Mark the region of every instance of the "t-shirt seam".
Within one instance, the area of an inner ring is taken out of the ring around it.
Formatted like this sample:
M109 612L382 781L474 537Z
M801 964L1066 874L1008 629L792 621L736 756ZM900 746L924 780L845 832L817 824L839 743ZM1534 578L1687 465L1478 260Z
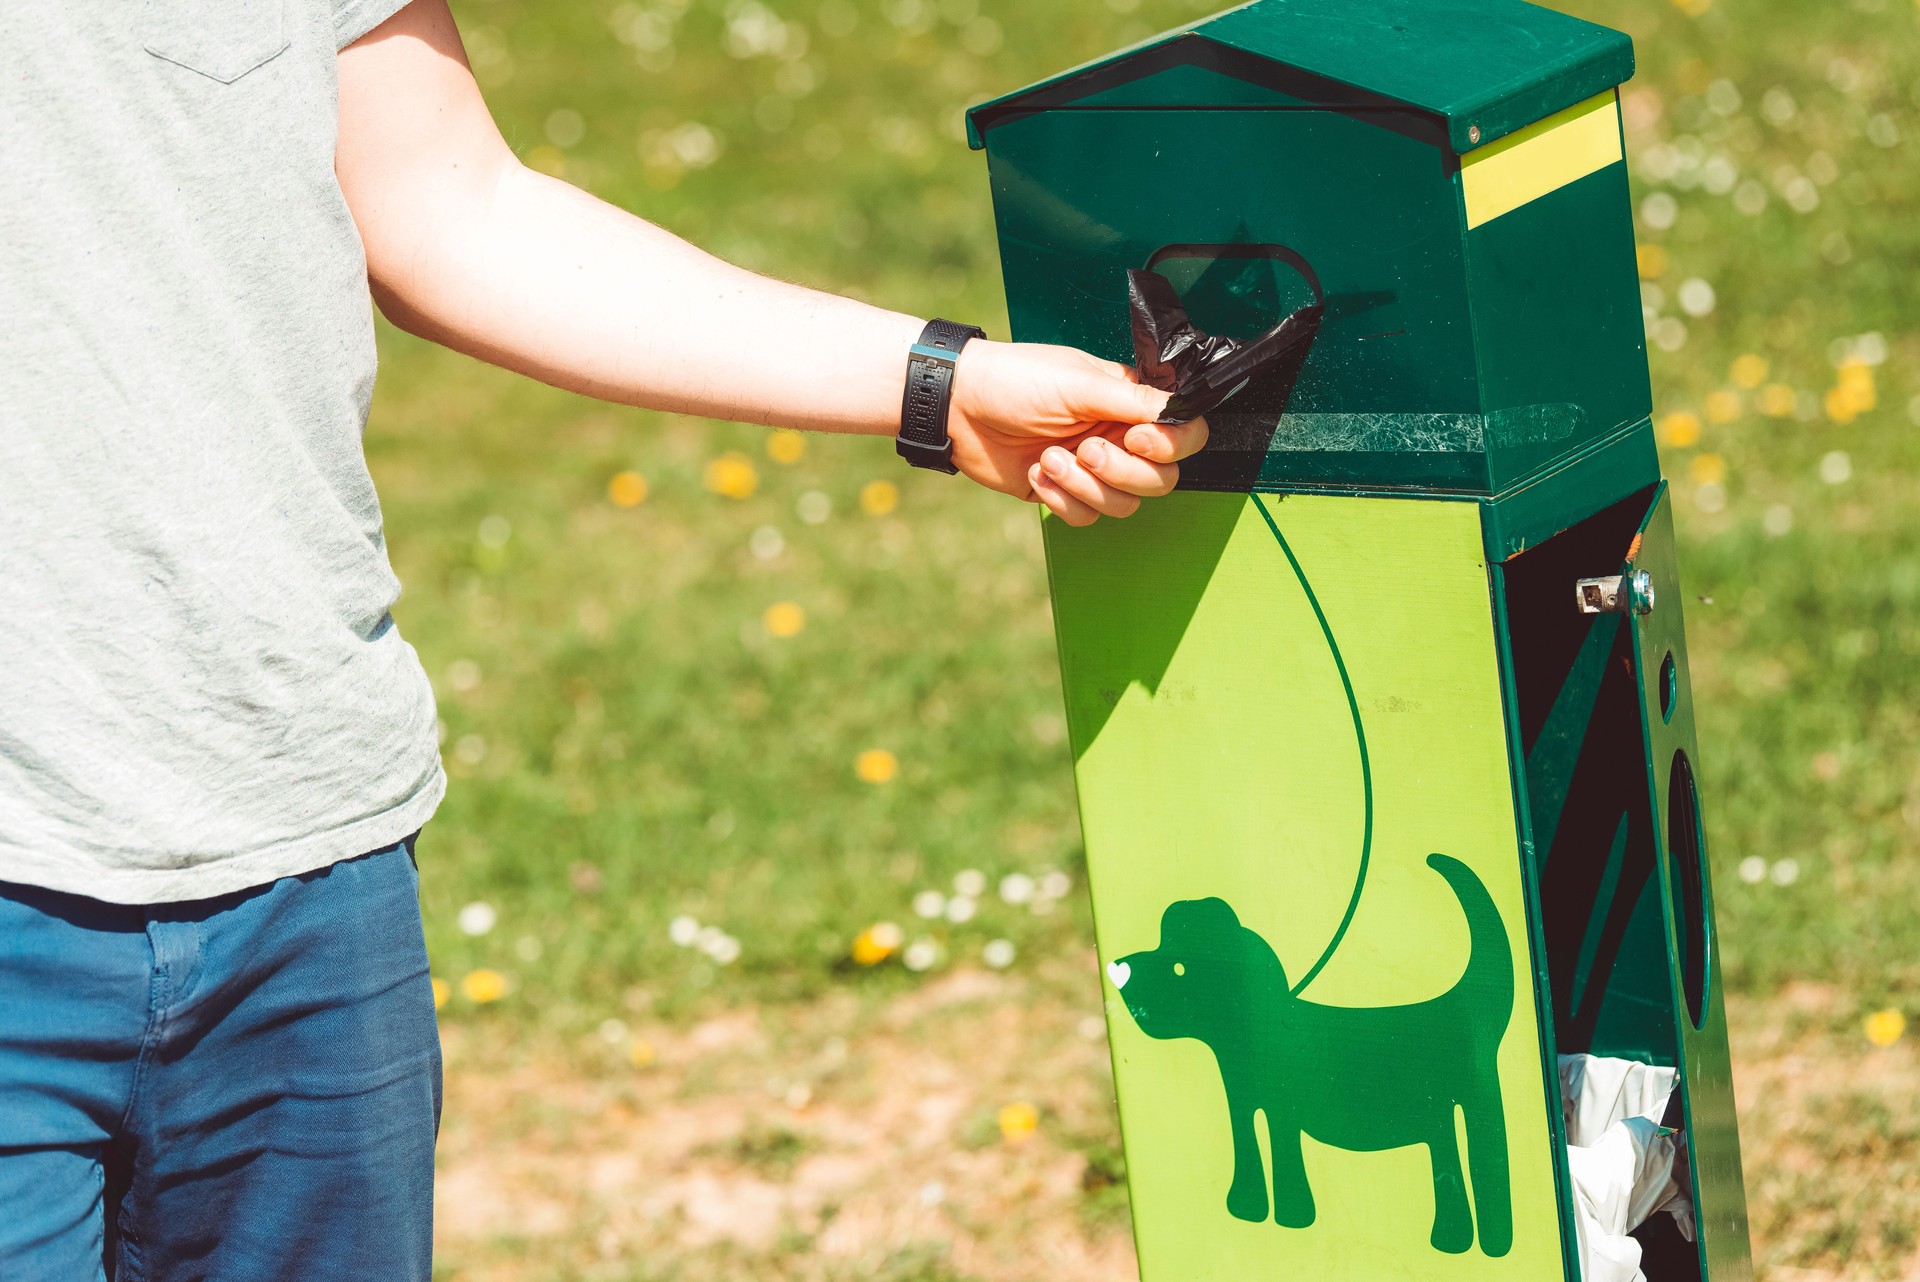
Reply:
M344 49L405 7L412 0L347 0L346 4L337 9L334 16L336 49Z

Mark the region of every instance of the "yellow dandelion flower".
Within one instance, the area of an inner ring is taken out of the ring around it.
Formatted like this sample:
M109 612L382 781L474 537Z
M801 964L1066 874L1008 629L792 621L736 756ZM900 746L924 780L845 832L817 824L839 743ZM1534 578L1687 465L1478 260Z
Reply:
M884 961L898 951L904 939L904 933L897 924L890 922L879 922L865 929L856 936L851 949L851 957L859 965L872 966Z
M797 463L804 457L807 443L805 435L797 430L780 429L772 432L766 442L767 454L776 462L789 465Z
M1688 473L1691 480L1697 484L1717 484L1724 481L1727 471L1727 466L1723 457L1716 453L1702 453L1689 462Z
M1864 1022L1864 1032L1870 1043L1877 1047L1884 1048L1890 1047L1900 1040L1906 1031L1907 1022L1903 1013L1896 1009L1889 1008L1877 1011L1869 1015Z
M633 508L644 502L648 495L648 485L644 476L637 471L628 470L617 473L609 480L607 492L609 500L615 505L622 508Z
M1747 353L1736 358L1730 369L1730 377L1735 386L1748 391L1760 386L1766 379L1768 372L1768 362L1757 354Z
M1857 413L1869 412L1877 406L1877 393L1874 373L1872 367L1857 358L1851 358L1839 367L1837 388L1847 396Z
M481 1004L494 1002L505 996L508 988L505 976L493 969L482 968L469 972L460 980L461 993L467 1000Z
M876 480L868 483L861 489L860 502L863 511L872 516L883 516L893 512L898 503L899 489L893 482Z
M1642 244L1635 249L1639 278L1649 281L1656 280L1665 274L1670 264L1670 258L1667 250L1663 246L1656 244Z
M1723 424L1731 422L1739 416L1742 406L1742 399L1737 392L1723 389L1711 393L1705 400L1705 415L1708 422L1715 424Z
M657 1061L657 1050L651 1042L645 1039L635 1039L631 1044L629 1050L629 1060L635 1068L645 1068L653 1066Z
M884 749L873 748L863 751L856 757L855 770L858 779L871 784L881 784L891 781L898 773L898 762L894 754Z
M758 483L757 472L751 459L737 451L728 451L710 461L705 470L704 482L707 489L722 496L737 500L747 499L756 491Z
M1701 422L1697 415L1689 411L1678 411L1662 416L1657 425L1657 432L1662 442L1675 448L1688 448L1698 443L1701 433Z
M440 1010L445 1006L450 997L451 992L449 984L443 979L434 976L431 980L431 985L435 1010Z
M1798 398L1795 390L1786 384L1774 383L1765 387L1760 396L1760 409L1770 417L1781 418L1790 416L1795 412Z
M763 614L763 626L770 635L777 638L791 638L804 629L806 621L805 610L795 602L783 601L768 606Z
M1848 388L1838 386L1829 390L1824 397L1824 407L1828 418L1836 424L1845 424L1851 422L1860 413Z
M1038 1111L1033 1105L1023 1102L1007 1104L998 1111L997 1124L1003 1139L1010 1144L1022 1144L1030 1140L1037 1130L1039 1119Z

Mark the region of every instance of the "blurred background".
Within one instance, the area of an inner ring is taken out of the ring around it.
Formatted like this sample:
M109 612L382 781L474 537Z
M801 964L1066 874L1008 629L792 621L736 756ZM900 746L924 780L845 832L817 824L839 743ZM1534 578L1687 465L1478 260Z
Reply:
M453 789L419 849L447 1058L437 1276L452 1279L1121 1279L1135 1275L1035 510L899 464L888 443L799 436L598 405L485 368L382 326L383 369L368 444L406 594L397 615L435 680ZM1658 431L1679 504L1713 876L1723 940L1756 1252L1761 1279L1920 1278L1920 1007L1920 197L1920 8L1911 0L1567 0L1561 7L1633 34L1641 68L1624 93ZM1209 11L1186 0L455 0L476 73L520 156L743 265L904 309L1006 327L983 161L963 143L962 108Z

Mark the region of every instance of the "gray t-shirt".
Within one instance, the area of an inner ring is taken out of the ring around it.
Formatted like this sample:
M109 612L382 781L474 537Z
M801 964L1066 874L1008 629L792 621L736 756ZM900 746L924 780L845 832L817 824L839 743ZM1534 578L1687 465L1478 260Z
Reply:
M361 444L376 366L363 248L335 177L336 52L400 8L400 0L61 0L0 4L0 126L7 135L0 172L0 852L0 879L137 904L206 897L307 871L390 844L422 826L444 791L431 686L388 612L398 593Z

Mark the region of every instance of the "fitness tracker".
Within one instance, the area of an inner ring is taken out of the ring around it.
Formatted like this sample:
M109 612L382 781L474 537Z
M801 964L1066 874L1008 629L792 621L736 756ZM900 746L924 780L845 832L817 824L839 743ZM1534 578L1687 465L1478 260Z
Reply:
M952 443L947 426L957 356L970 339L986 337L982 329L936 318L928 323L911 349L896 450L911 465L952 474L959 470L952 461Z

